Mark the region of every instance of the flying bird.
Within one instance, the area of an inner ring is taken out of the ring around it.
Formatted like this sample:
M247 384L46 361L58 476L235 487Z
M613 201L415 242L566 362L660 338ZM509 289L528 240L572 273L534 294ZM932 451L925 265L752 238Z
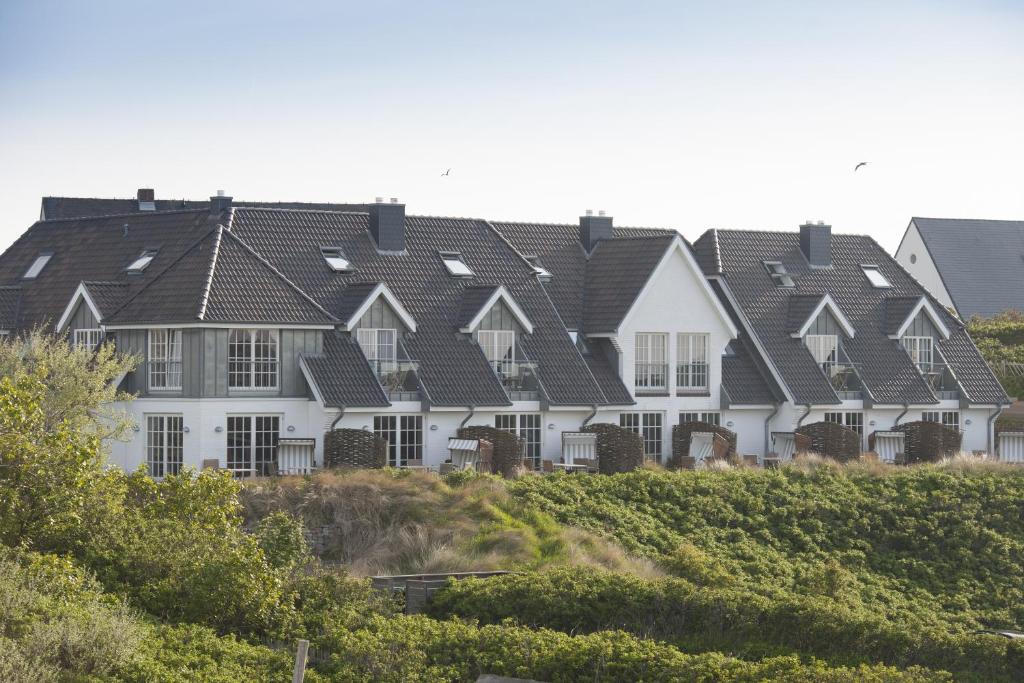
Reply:
M856 172L860 167L865 166L869 163L867 162L859 162L855 167L854 171Z
M449 176L451 170L449 167L445 172L441 174L442 177Z

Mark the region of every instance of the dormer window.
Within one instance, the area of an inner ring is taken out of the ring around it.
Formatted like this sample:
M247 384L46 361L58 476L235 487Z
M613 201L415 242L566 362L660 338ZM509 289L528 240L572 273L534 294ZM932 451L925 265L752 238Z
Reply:
M788 273L785 267L781 262L775 261L765 261L764 265L771 277L777 287L795 287L795 282L792 277Z
M47 264L53 255L52 251L47 253L41 253L32 263L23 276L24 279L35 279Z
M904 336L902 340L903 345L912 360L921 372L926 374L932 371L934 360L934 339L930 336Z
M335 272L351 272L352 268L351 264L340 248L334 247L322 247L321 253L327 265Z
M381 377L395 371L397 363L397 330L392 328L358 328L356 332L357 341L364 354L377 375Z
M516 336L513 330L479 330L478 335L478 341L484 352L485 356L498 375L503 378L513 375L515 367L515 344Z
M878 288L889 288L892 286L881 272L878 266L874 265L861 265L864 274L873 287Z
M129 274L138 274L143 272L151 263L158 253L156 249L149 249L143 251L126 269Z
M442 261L449 273L454 277L466 278L473 277L474 274L467 264L463 262L461 255L457 252L439 252Z

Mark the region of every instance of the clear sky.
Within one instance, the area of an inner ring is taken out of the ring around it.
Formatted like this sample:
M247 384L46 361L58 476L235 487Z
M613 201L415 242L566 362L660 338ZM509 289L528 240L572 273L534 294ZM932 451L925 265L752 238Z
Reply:
M398 196L412 213L573 222L587 208L608 210L618 224L675 227L692 240L708 227L793 229L805 219L830 221L837 231L869 233L892 251L912 215L1024 219L1024 2L532 2L200 2L0 0L0 247L5 247L37 217L41 195L132 196L137 187L155 187L158 197L206 198L220 188L241 199L371 202L374 196Z

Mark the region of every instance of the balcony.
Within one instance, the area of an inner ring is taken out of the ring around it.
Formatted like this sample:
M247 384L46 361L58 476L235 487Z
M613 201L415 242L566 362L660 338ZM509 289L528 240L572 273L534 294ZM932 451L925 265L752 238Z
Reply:
M823 371L838 396L842 400L861 400L863 396L863 386L860 380L857 364L848 362L828 362L819 364Z
M378 378L387 396L390 401L416 401L420 400L418 380L416 376L418 369L419 361L405 360L369 360L370 364Z
M668 363L641 363L637 362L635 366L635 395L658 396L668 395Z
M538 367L535 362L529 361L498 360L491 363L492 368L512 401L533 401L539 399L540 386L537 373Z
M916 364L919 371L931 389L939 400L958 400L960 395L958 384L951 370L945 363L937 362L920 362Z
M690 363L678 363L676 367L676 395L681 396L704 396L709 395L708 382L708 364L704 362L694 362Z

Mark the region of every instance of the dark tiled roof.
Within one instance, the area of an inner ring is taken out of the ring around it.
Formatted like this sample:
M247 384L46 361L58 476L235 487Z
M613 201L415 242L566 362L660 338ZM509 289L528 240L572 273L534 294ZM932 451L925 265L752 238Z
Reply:
M730 345L735 353L722 357L722 382L732 405L763 405L778 402L783 398L773 390L774 383L767 379L767 373L759 365L756 352L745 332L741 332L739 337Z
M367 214L293 211L236 208L231 229L328 311L335 312L346 306L348 282L385 282L417 322L417 330L402 341L411 358L420 362L419 378L432 404L443 406L509 406L509 399L475 341L458 332L457 322L465 288L501 282L534 325L534 333L523 338L520 346L527 357L539 364L539 374L547 399L555 405L587 405L607 402L581 356L568 338L546 294L529 265L483 220L407 216L406 251L401 254L380 254L368 234ZM322 243L341 246L354 268L353 274L336 273L325 267L318 249ZM451 278L436 253L440 250L458 251L476 275L470 279Z
M231 232L218 225L199 240L178 259L136 293L105 322L117 324L211 322L235 323L332 324L336 322L334 318Z
M909 315L922 298L921 296L905 296L901 297L886 297L884 304L885 318L884 320L883 331L886 335L892 335L897 333L900 327L906 320Z
M209 232L212 225L208 207L200 211L163 212L76 220L52 220L36 222L0 258L0 285L21 285L22 293L18 324L20 330L57 321L81 282L121 282L129 294L137 291L174 261L200 237ZM140 275L127 275L126 268L146 248L159 247L158 253L149 267ZM22 280L23 273L42 251L53 251L53 256L38 277L32 280Z
M1024 288L1021 275L1024 270L1024 221L922 218L914 217L913 222L917 228L950 296L961 316L966 319L974 315L988 317L1009 309L1024 310Z
M803 295L796 294L789 297L788 306L788 313L786 331L793 333L799 331L807 321L811 314L821 301L824 295L819 293Z
M18 311L21 295L21 287L13 286L0 287L0 329L6 330L10 330L17 327Z
M47 220L106 216L138 213L143 214L152 212L140 211L137 199L58 197L43 197L42 202L43 214ZM232 205L271 208L340 211L366 211L367 204L317 203L295 202L250 202L234 200ZM156 211L201 210L210 210L210 200L158 199L154 203Z
M609 339L596 337L587 339L588 353L584 356L593 375L600 386L610 404L617 405L633 405L635 401L621 380L617 365L612 362L617 353Z
M104 319L120 307L124 302L129 289L127 282L86 281L82 283L90 298L97 307L100 315Z
M780 321L788 320L791 296L829 293L857 331L853 338L844 340L844 350L857 367L875 403L936 403L936 398L896 339L886 336L886 300L891 297L920 297L926 292L870 237L838 234L832 236L832 268L811 269L799 248L798 233L758 231L717 231L723 277L797 403L836 404L840 400L801 340L792 338ZM958 321L943 310L938 311L953 334L950 340L939 342L938 347L964 385L964 389L975 402L990 403L1005 401L1006 397ZM768 260L781 261L797 283L795 289L775 287L762 262ZM893 287L884 289L871 286L860 269L862 263L876 264ZM711 238L708 232L698 242Z
M362 283L354 282L346 287L339 300L336 312L338 319L342 321L347 321L362 305L378 285L380 283L374 282Z
M462 328L468 325L476 316L494 293L498 287L494 285L477 286L467 287L463 292L456 321L456 326Z
M707 275L713 275L721 273L721 262L719 248L717 231L712 230L707 232L696 242L692 246L695 258L702 270Z
M350 336L337 333L326 333L323 354L303 356L303 361L311 374L313 380L327 407L345 407L349 406L372 407L381 407L390 405L377 378L355 340Z
M615 332L628 312L676 236L666 235L655 237L605 240L598 243L590 257L586 271L583 308L584 314L584 328L587 334Z

